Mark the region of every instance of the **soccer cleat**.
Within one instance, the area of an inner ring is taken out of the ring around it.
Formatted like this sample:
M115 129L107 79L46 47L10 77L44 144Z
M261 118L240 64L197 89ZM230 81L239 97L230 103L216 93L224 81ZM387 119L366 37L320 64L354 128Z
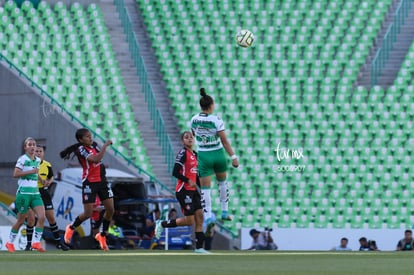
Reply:
M215 224L214 222L210 222L208 223L207 223L205 235L207 237L212 237L213 233L213 231Z
M70 250L70 247L68 246L64 243L58 243L57 245L56 243L56 248L59 249L64 250L62 251L66 251Z
M37 243L32 243L32 247L33 249L38 251L39 252L46 252L46 251L42 246L40 242L35 242Z
M155 231L155 238L158 239L160 238L162 231L162 229L161 220L157 220L156 222Z
M64 236L64 241L66 244L70 244L71 242L72 237L74 232L74 229L70 228L70 224L66 226L66 228Z
M194 252L198 254L212 254L212 253L202 248L197 248L199 249L195 249Z
M24 250L27 251L32 251L32 249L31 245L27 244Z
M7 249L10 253L14 253L15 252L15 248L13 243L7 242L5 246L6 246Z
M108 251L109 249L106 241L106 237L101 235L101 233L97 233L95 236L95 238L99 243L101 249L105 251Z

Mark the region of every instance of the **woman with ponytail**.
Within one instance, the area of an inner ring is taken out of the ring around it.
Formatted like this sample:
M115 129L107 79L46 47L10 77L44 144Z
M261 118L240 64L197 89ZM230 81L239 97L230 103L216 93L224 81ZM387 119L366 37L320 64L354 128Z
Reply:
M105 211L103 219L103 227L102 232L96 234L95 238L99 243L102 250L107 251L108 247L106 241L106 235L108 231L110 222L114 211L113 193L107 182L105 174L106 174L105 167L102 162L105 153L108 146L113 144L111 140L107 140L100 150L97 143L93 141L91 133L88 129L82 128L77 130L75 135L78 142L68 147L61 152L60 155L62 159L68 159L72 156L76 156L83 169L82 178L82 197L84 208L84 212L77 216L74 222L66 227L64 238L65 244L70 244L74 231L81 223L91 217L96 199L97 194L104 205Z
M204 218L207 224L207 236L209 231L215 225L212 219L211 204L211 187L212 175L216 176L219 188L219 193L222 211L221 216L222 220L232 220L228 213L228 203L229 199L227 177L227 159L224 152L224 149L231 159L233 168L239 166L238 158L235 154L230 143L226 137L224 123L221 118L213 114L215 106L213 98L205 93L205 89L201 87L200 92L201 98L199 103L202 111L191 119L191 128L194 134L198 150L198 172L200 179L202 201L204 209Z
M173 176L177 178L176 193L176 197L181 207L184 217L174 218L168 217L168 220L156 220L155 236L158 240L161 235L163 228L174 228L178 226L194 226L196 246L195 252L207 254L210 253L203 248L205 236L203 230L203 208L201 204L201 197L198 188L197 163L197 153L193 150L194 140L193 134L189 131L185 131L181 136L183 147L176 156L173 172Z
M23 147L25 154L19 157L14 168L13 177L18 179L18 188L16 194L15 207L18 212L16 221L12 227L9 235L9 239L5 246L9 252L13 253L15 250L14 242L18 234L19 229L23 224L28 216L29 209L33 210L38 219L36 227L34 231L32 248L40 252L44 252L46 251L40 243L43 232L45 217L45 208L38 188L39 170L41 159L35 155L36 143L35 138L27 137L24 142Z

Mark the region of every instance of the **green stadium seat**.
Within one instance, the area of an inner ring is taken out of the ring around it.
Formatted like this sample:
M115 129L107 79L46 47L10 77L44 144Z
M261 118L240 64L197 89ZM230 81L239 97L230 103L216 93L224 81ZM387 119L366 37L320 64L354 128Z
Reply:
M115 127L102 131L102 121L106 121L106 111L101 119L95 122L85 115L90 110L98 107L112 109L112 104L119 104L120 108L130 111L130 107L125 99L126 95L124 88L118 88L123 85L119 72L103 21L102 13L96 4L89 5L87 11L77 2L68 8L61 2L56 3L53 8L44 1L40 2L36 10L29 2L24 2L21 9L17 8L13 1L8 1L4 9L0 9L1 22L0 27L1 32L0 41L4 47L2 53L23 69L27 74L70 112L80 119L84 120L88 125L103 134L107 134L120 141L117 145L118 152L128 153L124 146L126 134ZM140 159L147 168L151 168L145 155L145 151L140 148L134 148L144 156ZM104 84L104 81L111 82L117 94L114 98ZM136 122L132 120L121 120L120 124L136 128ZM93 63L93 58L103 53L107 61ZM102 96L98 105L94 96L95 91L101 92ZM86 26L88 21L87 14L91 14L93 19L89 23L90 29ZM81 48L81 41L91 42L87 47ZM99 114L92 110L91 117L95 118ZM99 41L94 41L91 35L92 31ZM104 71L108 72L109 77L102 77ZM139 139L140 133L135 131L135 136ZM135 146L143 146L141 142ZM16 26L10 22L17 22ZM42 63L46 66L38 66ZM83 105L78 103L84 101Z
M230 225L231 230L272 221L280 227L353 227L358 228L383 226L382 217L372 223L363 218L362 213L356 214L346 211L339 215L328 212L334 202L348 209L352 199L345 194L360 196L363 192L356 184L356 179L368 171L372 174L381 174L377 162L387 162L378 158L374 160L363 156L363 148L371 148L378 157L381 153L376 148L398 145L405 134L390 118L396 115L379 110L384 102L394 102L405 93L386 98L388 92L375 86L371 91L361 87L353 88L359 71L378 32L392 1L296 1L266 3L267 9L263 10L261 1L244 4L250 8L244 13L233 12L239 10L238 3L230 1L219 5L205 1L193 7L188 3L152 2L137 0L139 4L164 75L164 79L181 128L187 127L188 121L197 109L198 97L194 94L201 82L215 98L229 128L229 135L241 157L247 171L256 171L260 182L291 181L294 177L286 175L279 177L269 169L265 170L258 165L267 160L274 161L274 156L262 156L254 147L269 143L272 148L276 138L281 140L288 139L291 144L307 148L306 172L294 181L298 186L304 181L314 188L294 190L281 186L276 199L286 206L289 214L279 213L273 218L266 213L267 198L272 197L273 190L263 189L263 200L259 197L255 207L246 201L246 209L257 210L259 217L249 216ZM225 41L240 27L238 18L245 15L257 38L254 46L249 49L242 49ZM333 172L344 184L340 192L332 192L328 200L324 196L328 192L324 185L333 186L331 176ZM309 193L310 206L303 205L307 212L296 211L293 205L300 200ZM171 35L171 27L184 38L183 43L173 47L164 46L173 43L176 37ZM412 81L400 78L392 90L394 95ZM251 174L244 173L230 178L243 183L252 179ZM379 131L384 124L399 138L387 136L385 131ZM373 205L379 194L373 193L369 199ZM315 204L320 209L314 213L310 210ZM407 120L409 116L401 114L400 121ZM194 70L191 66L199 63L203 65ZM377 122L378 116L385 121L381 125ZM253 140L251 129L257 130ZM182 102L194 107L184 108ZM207 11L209 18L201 11ZM407 111L411 105L404 105ZM370 182L377 180L371 177Z

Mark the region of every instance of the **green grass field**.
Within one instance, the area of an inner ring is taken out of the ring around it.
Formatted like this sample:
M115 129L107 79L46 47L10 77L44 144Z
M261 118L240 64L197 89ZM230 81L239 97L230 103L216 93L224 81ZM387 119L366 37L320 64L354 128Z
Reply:
M414 253L394 252L350 252L346 253L326 252L269 252L225 251L215 251L210 255L201 255L195 254L191 251L150 251L146 250L134 251L110 251L106 253L101 251L72 251L66 252L54 250L44 253L19 251L15 253L0 252L0 274L149 274L169 274L173 275L190 274L194 275L207 274L255 275L268 274L414 274Z

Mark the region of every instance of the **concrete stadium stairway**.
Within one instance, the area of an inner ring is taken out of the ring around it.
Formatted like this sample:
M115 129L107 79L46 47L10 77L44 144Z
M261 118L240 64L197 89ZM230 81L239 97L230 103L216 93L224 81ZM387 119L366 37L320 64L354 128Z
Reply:
M379 77L377 85L387 88L392 85L394 80L396 77L414 36L414 12L413 5L410 10L403 26L402 26L399 34L397 34L396 41L385 66L382 71L382 75ZM394 22L394 15L400 1L401 0L394 0L392 4L381 29L376 39L368 57L366 63L360 71L358 80L356 84L359 86L363 86L369 89L371 84L371 66L376 53L381 46L385 35L389 27Z
M383 88L387 88L393 85L394 81L397 76L402 64L411 45L413 41L414 35L414 3L405 19L405 24L401 28L400 34L397 34L393 49L390 53L389 58L384 67L382 71L382 75L378 78L378 85L382 86Z
M140 11L135 0L124 0L132 22L133 30L137 38L140 48L141 55L143 58L148 74L148 79L151 84L156 100L156 105L162 115L165 125L167 134L169 134L174 151L177 152L182 147L179 135L180 135L180 130L177 124L177 120L174 114L175 112L172 108L170 99L169 99L165 84L163 81L163 76L160 71L160 67L155 56L155 54L151 44L151 40L148 34Z
M111 42L122 74L132 108L140 130L155 176L162 182L170 187L175 186L170 173L164 160L165 158L162 154L161 148L158 144L158 139L156 135L144 97L140 83L140 80L136 72L137 70L132 59L120 19L113 1L109 0L102 0L99 4L102 10L106 25L111 38ZM173 114L163 111L169 103L164 100L159 100L167 97L156 93L157 103L166 125L170 126L166 129L171 138L175 137L175 145L177 143L179 132L175 122L171 118ZM161 90L159 83L159 76L155 74L157 68L151 66L147 66L149 78L154 90ZM140 52L144 55L151 55L144 46ZM126 5L131 6L134 2L126 0ZM133 24L139 26L143 26L135 21ZM136 18L136 15L132 16L130 11L130 16ZM143 58L146 60L149 58Z

